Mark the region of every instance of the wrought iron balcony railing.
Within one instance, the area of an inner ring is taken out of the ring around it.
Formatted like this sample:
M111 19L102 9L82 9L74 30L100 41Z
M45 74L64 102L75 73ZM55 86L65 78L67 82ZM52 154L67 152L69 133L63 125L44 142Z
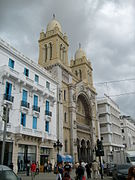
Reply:
M39 112L40 112L40 107L33 105L33 110Z
M9 102L13 102L14 98L13 96L6 94L4 94L4 100L11 101Z
M52 112L45 110L45 115L52 116Z
M21 106L28 108L30 107L30 104L27 102L22 100L21 102Z

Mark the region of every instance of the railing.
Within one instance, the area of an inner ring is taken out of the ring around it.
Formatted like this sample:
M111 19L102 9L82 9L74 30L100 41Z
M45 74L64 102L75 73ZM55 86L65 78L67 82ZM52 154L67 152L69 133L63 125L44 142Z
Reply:
M16 133L29 135L30 136L42 137L43 135L42 131L36 129L32 129L24 127L22 125L18 125L20 126L16 127Z
M33 110L39 112L40 112L40 107L33 105Z
M52 116L52 112L45 110L45 115Z
M22 100L21 102L21 106L28 108L30 107L30 104L27 102Z
M4 100L11 101L9 102L13 102L14 98L13 96L6 94L4 94Z

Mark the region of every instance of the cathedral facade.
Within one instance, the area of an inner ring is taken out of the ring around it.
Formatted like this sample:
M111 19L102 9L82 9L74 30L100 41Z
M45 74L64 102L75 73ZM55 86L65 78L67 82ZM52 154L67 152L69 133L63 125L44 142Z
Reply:
M75 162L81 160L86 161L92 161L94 157L94 146L96 145L96 141L99 136L99 125L97 117L96 96L96 91L93 85L92 69L91 62L87 58L85 53L82 49L80 44L79 47L75 54L74 59L71 59L69 65L68 54L68 46L69 48L68 38L66 34L62 32L61 24L54 18L48 23L47 27L46 32L42 31L40 34L39 45L39 55L38 64L48 70L53 76L57 78L59 84L57 90L57 127L57 137L63 145L63 147L60 153L65 155L69 154L73 156Z

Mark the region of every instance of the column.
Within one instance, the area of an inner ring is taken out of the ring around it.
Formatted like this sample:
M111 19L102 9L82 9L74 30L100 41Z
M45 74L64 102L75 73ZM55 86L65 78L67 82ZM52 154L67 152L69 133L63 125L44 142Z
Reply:
M47 49L47 53L48 57L47 55L47 60L50 60L50 46L46 46L48 47Z
M12 156L12 160L14 167L15 168L13 168L15 173L19 172L18 171L18 167L17 163L18 157L18 142L17 144L14 140L13 145L13 149Z

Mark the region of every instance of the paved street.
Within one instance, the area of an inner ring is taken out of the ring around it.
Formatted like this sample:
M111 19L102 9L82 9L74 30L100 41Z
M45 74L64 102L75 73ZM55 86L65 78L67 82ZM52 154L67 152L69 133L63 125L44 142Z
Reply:
M56 175L53 173L41 173L38 175L36 175L35 180L55 180L56 179ZM31 176L27 176L24 174L19 174L20 177L22 177L22 180L31 180ZM75 177L74 179L75 175L74 171L72 171L71 176L73 180L75 179ZM109 177L104 177L104 180L110 180L113 178ZM99 180L101 178L97 179Z

